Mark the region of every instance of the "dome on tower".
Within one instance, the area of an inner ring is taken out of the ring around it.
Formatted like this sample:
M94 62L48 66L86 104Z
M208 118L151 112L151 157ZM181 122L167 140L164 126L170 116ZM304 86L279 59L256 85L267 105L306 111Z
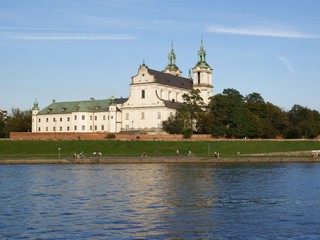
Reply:
M173 48L173 44L172 42L171 50L169 54L168 55L168 64L163 71L163 72L178 76L181 76L182 71L181 71L175 63L176 60L176 56Z
M196 67L205 68L209 68L211 69L210 65L206 62L206 51L204 49L203 45L203 41L201 38L201 44L200 48L198 52L198 61L196 65L195 64L195 69Z
M34 104L32 110L39 110L38 102L37 99L35 99Z

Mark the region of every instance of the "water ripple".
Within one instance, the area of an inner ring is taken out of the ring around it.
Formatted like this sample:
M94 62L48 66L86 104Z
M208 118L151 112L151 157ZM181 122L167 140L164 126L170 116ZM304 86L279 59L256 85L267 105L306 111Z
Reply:
M0 166L0 189L1 195L0 216L0 239L316 239L320 238L320 214L317 210L320 206L320 190L317 185L320 180L320 164L299 164L295 163L275 164L237 164L233 165L189 164L136 164L94 165L32 165Z

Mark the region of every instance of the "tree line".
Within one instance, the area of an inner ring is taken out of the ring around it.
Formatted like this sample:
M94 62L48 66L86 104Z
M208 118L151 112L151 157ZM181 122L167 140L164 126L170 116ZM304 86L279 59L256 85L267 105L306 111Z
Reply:
M0 119L0 138L8 138L11 131L12 132L27 132L31 131L32 123L32 114L31 110L22 111L18 108L14 108L10 110L12 113L8 116L6 122L2 119Z
M184 102L185 104L178 109L175 115L170 116L167 120L162 122L163 129L170 134L184 134L185 138L191 137L192 134L210 134L214 137L233 138L262 138L266 139L273 138L285 138L289 139L296 138L303 138L312 139L320 136L320 112L299 105L295 105L287 112L275 105L269 102L265 102L262 96L258 93L254 92L245 96L241 95L239 91L230 88L225 90L221 93L211 97L208 106L205 106L198 90L193 90L188 94L183 95Z
M208 106L205 106L198 90L193 90L188 94L183 94L184 103L177 111L175 115L170 116L167 120L162 122L163 130L171 134L183 134L185 138L189 138L193 134L210 134L214 137L221 138L262 138L266 139L273 138L285 138L289 139L296 138L301 138L312 139L320 136L320 112L299 105L295 105L287 112L269 102L265 102L262 96L258 93L254 92L243 97L238 90L228 88L221 93L211 97ZM14 107L6 122L0 119L0 137L9 137L9 132L31 132L32 114L31 110L22 111Z

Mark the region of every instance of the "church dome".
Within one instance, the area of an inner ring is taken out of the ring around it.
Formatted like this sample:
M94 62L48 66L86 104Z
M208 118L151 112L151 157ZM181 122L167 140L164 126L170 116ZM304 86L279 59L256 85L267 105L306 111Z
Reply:
M209 68L211 69L210 65L206 62L206 51L204 49L203 44L203 40L201 40L201 44L200 48L198 52L198 61L194 68L198 68L196 67L203 68Z

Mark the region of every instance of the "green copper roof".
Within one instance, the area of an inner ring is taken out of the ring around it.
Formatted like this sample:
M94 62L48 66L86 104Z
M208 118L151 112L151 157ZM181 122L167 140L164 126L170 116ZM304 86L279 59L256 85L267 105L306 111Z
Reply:
M39 110L38 103L37 99L35 99L33 108L31 109L34 110Z
M175 62L176 60L176 55L173 48L173 44L172 42L171 49L171 50L169 54L168 55L168 64L165 69L165 70L174 71L179 71L179 69Z
M201 68L208 68L212 69L211 68L207 62L206 61L206 51L204 49L203 45L203 41L201 38L201 43L200 50L198 52L198 62L195 66L195 67L199 66Z
M61 102L57 102L53 101L50 105L41 110L38 114L40 115L55 114L69 114L73 112L104 112L109 111L109 106L112 101L111 99L98 100L92 99L90 100L83 101Z

